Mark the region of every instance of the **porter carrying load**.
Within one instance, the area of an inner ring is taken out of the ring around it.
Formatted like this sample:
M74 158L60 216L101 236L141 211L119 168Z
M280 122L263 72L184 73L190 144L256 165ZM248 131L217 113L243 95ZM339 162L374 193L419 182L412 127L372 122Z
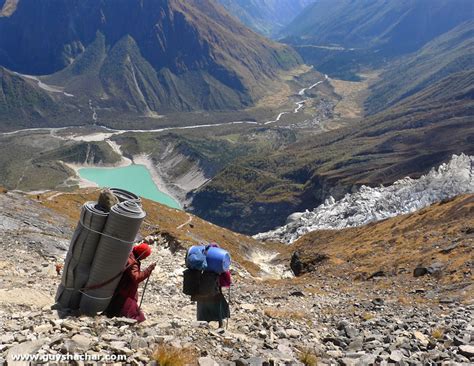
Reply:
M215 244L194 246L187 251L185 262L187 267L183 274L183 293L191 296L191 300L197 302L197 321L217 321L221 328L223 324L223 319L230 318L230 312L229 305L222 292L222 287L229 287L229 299L230 295L231 278L229 270L231 261L229 253Z
M142 208L139 197L129 192L119 189L113 189L101 192L101 198L105 195L113 194L119 202L115 204L110 199L99 199L100 204L93 202L87 202L82 208L80 220L72 238L65 262L62 280L56 295L57 308L66 311L71 311L89 315L94 315L106 309L112 297L126 265L127 261L140 227L146 215ZM114 205L111 207L104 207L103 201Z

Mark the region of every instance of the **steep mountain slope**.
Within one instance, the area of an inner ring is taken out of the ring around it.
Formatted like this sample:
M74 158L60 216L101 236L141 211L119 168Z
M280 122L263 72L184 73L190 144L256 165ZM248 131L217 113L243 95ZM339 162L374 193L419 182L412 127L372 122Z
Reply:
M452 30L436 38L427 44L420 50L398 61L381 74L379 81L371 88L371 94L366 103L369 113L377 112L384 109L425 88L450 74L461 71L474 69L474 20L463 23Z
M376 0L359 1L341 0L320 0L311 5L285 29L280 33L285 43L291 44L307 64L313 65L316 69L333 77L349 80L359 80L359 74L368 69L387 67L386 62L407 54L417 51L429 42L463 23L472 19L474 12L474 3L468 0L402 0L398 1Z
M200 109L235 109L251 105L266 92L269 84L273 82L281 71L298 65L300 59L290 48L267 40L244 27L211 0L180 1L176 0L127 0L119 3L111 0L63 0L53 3L43 0L19 0L15 12L0 18L0 64L22 73L40 75L61 72L50 79L55 85L64 86L67 93L81 92L77 97L92 98L105 107L148 115L158 112L185 111Z
M391 183L408 175L415 178L425 173L432 167L449 160L453 154L474 154L474 127L472 123L474 112L474 71L466 71L449 76L387 111L368 118L359 124L313 137L274 154L248 158L232 164L194 194L193 201L193 212L206 219L241 232L252 233L266 231L283 224L287 216L294 212L316 207L331 195L338 199L355 188L365 185L372 186Z
M218 0L231 14L238 18L246 25L255 31L267 36L275 35L295 18L307 6L316 0Z
M473 278L472 260L473 250L474 195L464 195L447 200L411 214L396 217L369 225L341 230L321 230L312 232L304 236L287 248L287 259L298 250L303 272L333 273L337 275L345 272L352 280L365 280L371 277L388 278L398 277L415 285L413 276L415 268L420 268L419 275L430 274L434 276L438 284L450 284L450 288L465 289L464 295L472 298ZM324 259L318 263L314 260L318 257Z
M0 66L0 117L1 123L0 130L17 129L27 127L38 127L47 123L51 126L55 126L58 122L56 118L69 112L73 111L73 107L66 104L59 104L56 98L46 91L37 85L37 81L24 78L13 72ZM72 114L69 121L71 125L77 123L75 118Z
M52 98L44 91L36 87L33 82L29 82L12 72L0 66L0 112L3 119L11 121L13 124L17 116L26 115L31 118L35 118L40 119L44 118L42 110L48 110L56 107Z
M415 51L434 38L448 31L464 21L471 20L474 9L474 4L468 0L401 0L397 1L375 0L368 0L363 2L347 0L319 0L294 20L281 34L287 37L293 37L297 43L309 43L329 46L334 44L347 48L375 48L384 55L394 55L407 53Z

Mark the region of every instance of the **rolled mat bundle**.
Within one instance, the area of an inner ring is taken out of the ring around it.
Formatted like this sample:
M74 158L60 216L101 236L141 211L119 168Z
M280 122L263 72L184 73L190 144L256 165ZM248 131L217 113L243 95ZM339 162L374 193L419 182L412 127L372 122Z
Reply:
M110 191L118 198L120 202L130 201L134 201L141 202L140 198L136 195L135 194L122 189L116 188L111 188Z
M78 310L81 295L80 290L86 285L89 275L90 269L101 235L95 232L102 232L109 214L96 206L96 202L88 202L83 205L81 211L80 220L73 235L65 261L61 284L58 289L56 296L56 301L63 309ZM84 228L86 227L92 229L93 231Z
M145 217L145 213L142 208L140 202L135 200L131 201L124 201L112 207L101 237L97 247L89 276L85 289L82 293L80 304L80 312L87 315L94 315L105 310L109 304L120 278L117 274L125 268L128 257L132 249L134 240ZM96 288L97 284L107 283L106 284Z
M84 314L93 315L106 309L120 279L141 224L146 215L142 208L140 199L132 193L119 189L109 190L119 199L120 203L116 204L107 212L95 202L88 202L83 205L79 222L73 235L65 261L62 279L56 295L57 308L68 311L79 311Z

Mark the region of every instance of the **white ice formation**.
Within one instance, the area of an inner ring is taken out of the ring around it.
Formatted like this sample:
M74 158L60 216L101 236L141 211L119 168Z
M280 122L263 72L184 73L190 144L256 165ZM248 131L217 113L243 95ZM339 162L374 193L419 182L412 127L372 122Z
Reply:
M290 244L308 232L323 229L338 229L359 226L384 219L413 212L435 203L461 194L474 193L474 156L460 155L454 155L450 161L439 166L437 170L433 168L428 174L421 176L418 180L407 177L397 181L392 186L372 188L363 185L357 193L347 194L339 201L335 201L333 197L328 198L323 204L313 210L290 215L286 225L271 231L254 235L257 240L273 240Z

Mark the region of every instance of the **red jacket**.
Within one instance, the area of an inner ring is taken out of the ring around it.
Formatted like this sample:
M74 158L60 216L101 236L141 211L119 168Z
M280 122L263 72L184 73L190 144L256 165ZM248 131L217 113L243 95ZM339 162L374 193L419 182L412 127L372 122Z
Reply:
M131 253L128 259L126 267L127 268L122 277L117 287L116 295L117 295L125 299L130 297L138 301L138 287L141 282L145 280L150 276L151 272L150 266L143 271L140 271L141 264L140 261L137 261L133 253Z

